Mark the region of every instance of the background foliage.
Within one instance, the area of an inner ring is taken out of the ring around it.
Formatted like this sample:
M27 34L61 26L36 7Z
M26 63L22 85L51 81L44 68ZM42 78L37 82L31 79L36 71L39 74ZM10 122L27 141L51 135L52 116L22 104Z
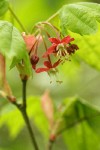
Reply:
M99 57L100 59L99 45L100 29L96 34L89 36L84 36L84 38L77 34L73 33L69 31L72 36L75 37L76 41L80 48L80 51L73 57L71 62L67 62L58 69L62 71L59 71L58 78L64 82L60 85L57 85L55 77L52 79L54 83L50 84L50 79L46 73L35 75L35 72L33 75L33 79L29 81L27 91L28 89L28 104L29 108L28 112L31 120L34 124L35 132L38 142L41 146L41 150L44 149L44 146L47 140L48 134L49 133L48 128L48 122L42 110L41 111L40 97L44 92L48 88L51 92L51 96L57 107L64 99L63 105L64 109L63 113L57 115L62 119L60 130L64 127L64 128L68 128L69 124L68 126L63 118L66 118L70 124L76 123L79 124L75 126L63 133L63 136L59 136L54 146L54 148L58 150L62 149L75 150L81 149L88 150L93 149L99 150L100 148L99 139L100 141L100 134L99 136L100 131L99 127L100 123L100 119L98 116L88 121L80 122L80 117L84 117L91 112L94 114L98 114L99 112L100 104L99 100L100 94L99 89L100 77L99 79L100 74L99 69L100 71L100 66ZM23 119L15 107L10 104L4 99L0 98L0 150L11 150L32 149L29 136L28 135L27 130L24 125ZM10 0L16 13L19 17L25 26L29 29L37 22L45 20L51 15L57 11L64 4L74 2L76 1L70 0L71 1L63 0L38 0L36 1L30 0L30 2L26 0ZM7 77L10 84L13 90L13 93L18 97L20 102L21 92L21 85L18 73L16 69L9 70L9 60L7 63L8 68L7 69ZM17 28L21 31L19 25L13 20L11 14L10 16L8 11L5 17L0 19L8 20L12 21ZM94 105L96 105L93 107L85 102L80 102L80 98L75 98L77 97L66 99L66 97L72 97L76 95L83 98ZM66 112L66 107L69 106L67 110L69 112ZM44 141L40 139L44 137ZM95 2L100 2L98 1L92 1ZM71 104L71 109L69 108ZM32 96L35 95L35 97ZM69 102L72 101L72 103ZM70 103L70 105L67 104Z

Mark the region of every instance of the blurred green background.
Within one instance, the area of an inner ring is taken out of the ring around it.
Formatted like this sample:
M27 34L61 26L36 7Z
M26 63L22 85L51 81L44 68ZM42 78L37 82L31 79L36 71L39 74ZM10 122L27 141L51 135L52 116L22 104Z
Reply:
M49 76L45 73L40 74L36 75L34 72L33 77L33 79L32 79L28 82L27 93L29 95L41 96L47 88L48 89L49 89L52 98L57 105L65 98L68 96L71 96L78 95L92 103L100 106L99 96L100 98L100 92L98 87L100 86L100 72L89 66L83 62L78 63L74 63L74 61L71 62L67 62L64 66L59 69L60 70L58 75L59 79L63 81L63 83L61 84L57 84L55 78L52 79L52 84L50 84L50 80ZM78 2L81 0L27 0L11 0L11 3L14 10L26 28L30 31L34 24L38 22L46 20L48 18L60 8L65 4L69 3ZM0 130L0 150L32 150L32 147L29 136L28 137L27 129L24 127L21 131L17 136L17 137L13 139L10 135L9 130L5 124ZM18 98L22 97L21 96L21 87L22 87L17 70L15 69L9 70L9 67L7 70L7 76L9 83L11 85L14 95ZM67 149L64 142L62 138L58 138L58 139L56 143L56 149L59 150L63 150ZM41 140L42 136L40 132L36 129L35 132L38 142L41 146L41 150L44 149L44 145L45 141ZM0 104L0 109L2 109L3 105L7 104L6 100L1 99ZM14 22L15 26L17 26L21 32L21 30L19 26L16 22ZM91 0L87 2L100 2L99 0L95 0L91 1ZM7 20L11 19L11 16L7 15ZM81 52L81 47L80 50Z

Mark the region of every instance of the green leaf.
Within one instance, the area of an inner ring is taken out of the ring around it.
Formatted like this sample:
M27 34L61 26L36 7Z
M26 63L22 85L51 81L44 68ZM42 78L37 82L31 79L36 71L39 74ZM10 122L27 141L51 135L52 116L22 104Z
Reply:
M23 119L21 114L17 108L11 104L7 104L7 105L3 107L3 108L0 112L0 127L4 126L2 125L7 125L11 135L13 138L17 136L23 127L26 126ZM42 111L40 99L39 97L29 97L28 99L27 97L27 103L28 105L27 109L28 115L31 120L42 133L46 136L48 136L49 131L48 122L45 116L43 111Z
M75 98L68 98L65 100L64 101L62 105L62 109L59 115L61 117L58 117L59 122L59 126L58 131L57 129L58 134L63 133L64 138L66 143L69 150L95 150L93 149L98 150L100 145L99 141L100 139L100 109L93 106L89 104L89 103L82 99L75 97L77 98L73 97Z
M82 123L73 128L71 128L63 134L64 140L69 150L92 150L96 149L94 150L99 150L100 145L99 143L100 139L91 129L88 125L87 123L83 122Z
M43 109L42 111L42 106L41 101L39 97L29 97L27 101L28 101L28 113L31 118L32 118L33 122L33 124L34 122L36 126L42 133L44 135L47 137L49 134L49 123L47 118L44 113Z
M0 41L0 51L8 60L8 58L12 60L11 67L11 68L18 64L19 62L21 67L21 60L23 60L24 64L24 65L20 70L21 73L30 75L31 73L31 67L30 62L26 48L24 41L19 31L10 23L6 21L0 21L0 39L3 39L1 40Z
M3 127L1 126L6 125L8 128L12 137L16 137L17 135L20 131L24 125L24 122L22 117L19 111L20 110L18 110L13 106L10 104L9 104L4 107L3 108L0 113L0 127Z
M8 4L9 6L8 0L0 0L0 16L4 15L4 14L8 9Z
M94 3L84 2L79 3L79 4L84 6L89 9L90 9L90 10L92 14L98 21L99 23L100 21L100 4Z
M100 72L100 48L99 44L100 38L100 23L99 25L99 30L96 34L92 35L87 35L81 36L78 34L74 34L76 33L69 32L70 35L75 38L75 42L78 46L79 47L79 51L76 52L74 57L74 55L73 54L73 59L76 55L81 61L83 61L89 65L97 70L99 70Z
M76 33L83 35L91 34L96 32L98 28L97 23L97 21L100 21L100 4L92 3L77 3L75 4L71 4L63 6L63 7L60 11L60 21L61 29L64 35L66 35L68 31L69 30Z

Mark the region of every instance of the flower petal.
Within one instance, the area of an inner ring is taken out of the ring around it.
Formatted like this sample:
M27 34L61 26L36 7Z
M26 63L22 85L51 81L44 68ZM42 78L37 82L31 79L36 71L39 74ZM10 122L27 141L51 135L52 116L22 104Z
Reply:
M69 36L66 37L61 40L61 43L66 43L67 44L75 40L73 39L75 38L72 38Z
M35 71L36 68L36 65L32 65L32 67Z
M52 66L51 62L48 61L44 61L44 65L48 68L52 68Z
M39 68L34 71L37 73L45 72L51 69L48 68Z
M62 60L59 59L58 61L54 63L52 68L56 68L61 62Z
M50 42L55 44L59 44L61 42L60 39L56 38L49 38Z
M23 38L25 42L27 50L28 50L29 53L32 47L36 41L36 37L33 35L27 35L24 33L22 33Z
M53 53L55 49L57 46L57 44L53 44L52 46L48 48L48 49L44 54L42 57L44 57L44 58Z

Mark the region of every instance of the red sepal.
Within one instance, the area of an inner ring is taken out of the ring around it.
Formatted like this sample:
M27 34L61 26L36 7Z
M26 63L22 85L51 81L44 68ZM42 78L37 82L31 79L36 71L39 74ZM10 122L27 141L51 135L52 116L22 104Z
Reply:
M49 38L50 42L55 44L59 44L61 42L60 39L56 38Z
M61 43L65 43L68 44L73 41L74 41L74 38L72 38L69 36L66 37L61 40Z
M49 68L39 68L34 71L37 73L45 72L49 70Z
M45 61L44 64L47 68L52 68L52 64L48 61Z
M49 48L48 49L44 54L43 57L44 58L53 53L55 50L57 46L58 45L54 44Z

